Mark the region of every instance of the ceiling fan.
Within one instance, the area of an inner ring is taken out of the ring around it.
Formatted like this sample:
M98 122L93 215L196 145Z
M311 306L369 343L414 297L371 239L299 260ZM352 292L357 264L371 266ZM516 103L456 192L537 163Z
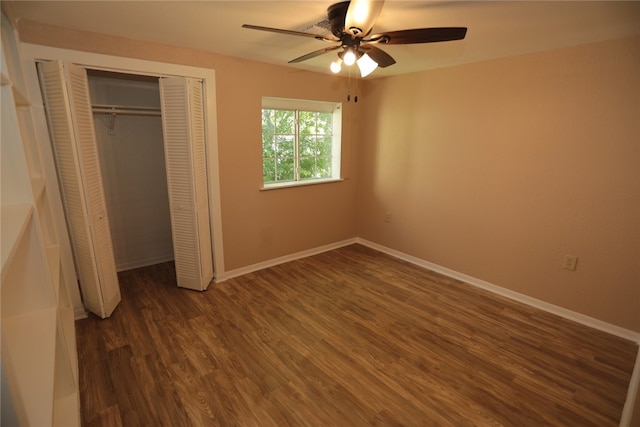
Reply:
M370 35L384 2L379 0L354 0L335 3L327 9L328 21L332 36L326 36L299 31L288 30L245 24L241 27L245 28L282 34L306 37L337 44L309 53L289 61L289 63L298 63L334 51L338 51L338 59L331 64L331 70L335 73L340 72L342 63L349 65L357 64L363 77L369 74L379 66L383 68L390 66L396 63L395 59L375 45L409 44L428 43L458 40L464 39L467 31L467 27L444 27L409 29Z

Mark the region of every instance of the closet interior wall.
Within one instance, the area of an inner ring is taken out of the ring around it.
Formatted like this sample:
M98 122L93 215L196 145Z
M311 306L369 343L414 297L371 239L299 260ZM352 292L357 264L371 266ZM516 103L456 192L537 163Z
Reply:
M96 136L117 270L121 271L174 260L163 142L162 121L160 113L159 83L157 78L92 70L88 70L88 75Z

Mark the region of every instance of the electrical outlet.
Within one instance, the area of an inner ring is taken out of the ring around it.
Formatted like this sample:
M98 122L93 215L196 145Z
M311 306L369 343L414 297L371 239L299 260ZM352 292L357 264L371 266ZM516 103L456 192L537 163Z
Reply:
M566 255L564 259L564 261L563 268L571 271L575 271L577 266L577 256L567 255Z
M390 223L391 221L392 214L389 212L385 212L384 216L384 220L386 223Z

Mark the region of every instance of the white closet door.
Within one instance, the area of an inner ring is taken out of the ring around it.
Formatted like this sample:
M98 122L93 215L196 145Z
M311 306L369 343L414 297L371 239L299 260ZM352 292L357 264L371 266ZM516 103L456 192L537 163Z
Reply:
M205 290L213 277L213 267L211 241L207 189L207 176L202 84L198 79L180 78L161 78L160 83L161 104L167 175L175 263L178 286L198 290Z
M86 308L102 318L109 317L121 299L104 196L92 115L86 70L72 64L53 61L40 64L41 85L43 89L51 136L53 143L65 210L71 236L79 279Z

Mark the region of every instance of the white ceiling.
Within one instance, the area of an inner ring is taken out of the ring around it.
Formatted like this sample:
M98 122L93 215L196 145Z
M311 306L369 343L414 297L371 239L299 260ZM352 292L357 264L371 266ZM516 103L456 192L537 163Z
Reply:
M385 69L378 69L369 78L400 74L594 42L640 34L640 1L454 1L448 0L420 1L387 0L373 29L373 33L416 28L446 26L466 26L468 30L466 40L431 44L382 46L398 63ZM274 64L286 65L289 60L328 46L323 42L308 38L243 29L244 23L290 30L316 32L310 26L326 18L326 10L334 1L107 1L8 1L13 17L73 29L106 34L133 39L163 43ZM337 56L332 52L301 63L287 66L329 73L328 66Z

